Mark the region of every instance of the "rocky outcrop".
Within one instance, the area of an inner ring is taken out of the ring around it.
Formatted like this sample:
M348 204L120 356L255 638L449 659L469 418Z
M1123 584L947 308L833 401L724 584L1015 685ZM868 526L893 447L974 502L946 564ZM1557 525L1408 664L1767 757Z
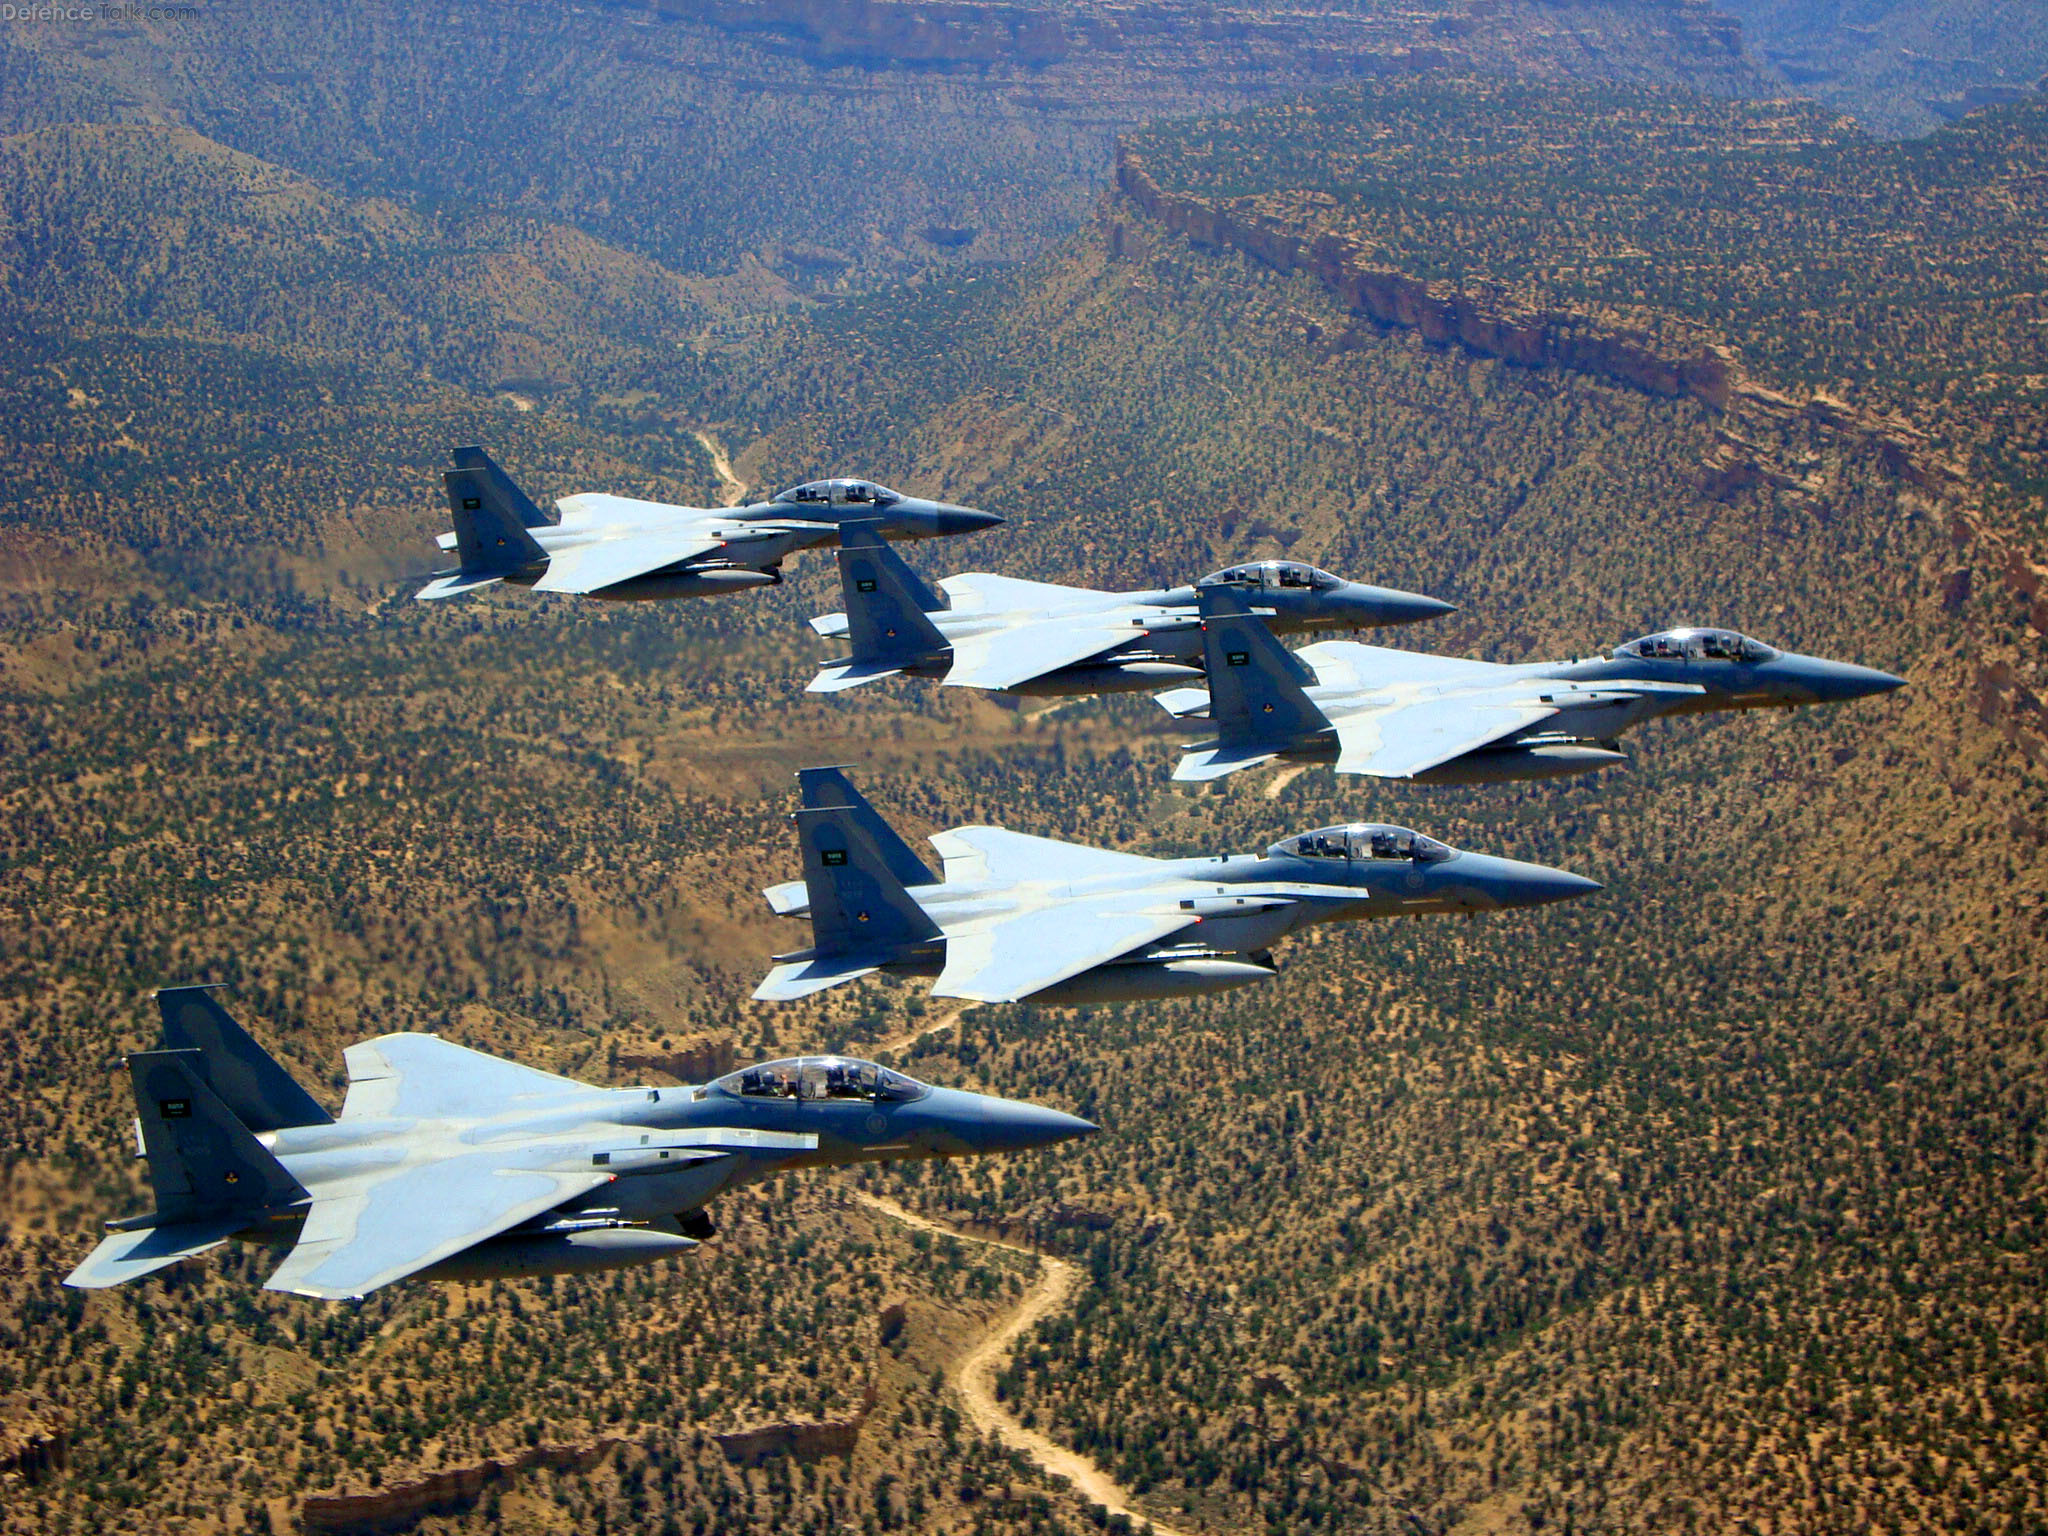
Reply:
M515 1457L489 1459L359 1494L308 1495L301 1501L298 1519L302 1531L320 1536L370 1536L400 1530L426 1516L465 1509L476 1502L488 1487L534 1467L583 1473L596 1465L621 1442L606 1438L588 1445L536 1447Z
M713 1437L728 1459L741 1465L756 1465L778 1456L792 1456L802 1460L851 1455L857 1444L863 1418L834 1421L795 1421L772 1424Z
M730 1460L740 1465L757 1465L782 1455L806 1461L832 1456L850 1456L856 1448L861 1430L879 1399L875 1382L870 1376L859 1413L842 1420L778 1422L714 1436L715 1443Z
M0 1402L0 1488L11 1478L30 1484L43 1482L68 1466L71 1438L69 1429L48 1406L32 1398L11 1397Z
M1750 380L1730 347L1710 341L1681 352L1651 333L1618 326L1603 317L1556 309L1521 308L1503 296L1470 293L1375 262L1365 246L1341 234L1317 229L1316 213L1336 202L1326 194L1300 193L1222 203L1164 190L1127 146L1119 154L1116 183L1126 198L1167 230L1198 244L1237 250L1280 272L1307 271L1347 308L1378 326L1413 330L1437 345L1452 345L1522 366L1567 368L1665 397L1695 399L1712 410L1765 431L1805 422L1879 452L1890 470L1911 485L1931 490L1959 483L1961 471L1931 451L1924 436L1899 417L1866 412L1820 392L1802 400ZM1773 465L1768 454L1741 435L1726 431L1705 469L1709 490L1718 495L1765 482L1794 490L1803 482ZM1355 343L1353 331L1333 338L1313 327L1310 344L1333 351ZM1114 255L1139 243L1113 223L1109 243Z
M625 1072L649 1071L663 1073L682 1083L704 1083L731 1070L736 1063L736 1041L726 1036L700 1036L687 1038L676 1046L643 1044L624 1046L612 1057L616 1069Z

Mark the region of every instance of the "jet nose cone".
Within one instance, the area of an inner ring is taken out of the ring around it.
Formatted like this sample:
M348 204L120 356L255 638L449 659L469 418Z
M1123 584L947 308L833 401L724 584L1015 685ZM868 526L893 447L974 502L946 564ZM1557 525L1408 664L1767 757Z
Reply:
M939 503L933 519L941 537L971 533L1003 524L1005 519L1000 515L976 509Z
M1009 1101L997 1101L986 1116L983 1144L986 1151L1018 1151L1048 1146L1097 1133L1099 1126L1082 1118L1043 1106Z
M1545 866L1504 859L1490 859L1485 870L1475 872L1474 883L1482 899L1480 905L1490 904L1502 909L1529 907L1576 899L1604 889L1601 883L1570 872Z
M1421 594L1395 589L1352 583L1341 594L1345 606L1356 618L1361 627L1384 627L1410 624L1436 618L1457 611L1456 605Z
M1906 686L1906 679L1875 669L1860 667L1851 667L1847 669L1852 675L1847 682L1849 692L1845 695L1852 698L1885 694Z
M1575 899L1603 890L1603 883L1570 872L1552 869L1544 871L1542 878L1535 883L1533 894L1528 904L1544 904Z

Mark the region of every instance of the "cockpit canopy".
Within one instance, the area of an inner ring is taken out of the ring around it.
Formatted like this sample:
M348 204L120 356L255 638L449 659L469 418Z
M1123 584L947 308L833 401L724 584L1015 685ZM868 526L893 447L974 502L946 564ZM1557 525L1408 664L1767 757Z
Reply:
M906 1102L921 1098L930 1091L926 1085L872 1061L836 1056L809 1056L782 1059L744 1068L717 1080L712 1086L739 1097L810 1101Z
M1332 591L1346 585L1341 579L1321 569L1296 561L1268 560L1229 567L1201 578L1197 586L1228 586L1258 590L1290 589L1297 590Z
M1439 862L1451 858L1454 850L1437 840L1405 828L1384 824L1351 824L1320 829L1283 840L1269 848L1268 856L1288 856L1305 859L1358 860L1406 860L1425 863Z
M776 504L830 505L837 506L885 506L902 499L898 492L884 486L859 479L836 478L805 483L779 493L773 499Z
M1612 653L1613 659L1698 660L1721 660L1751 663L1767 661L1779 654L1774 649L1760 642L1730 630L1706 628L1682 628L1658 633L1636 639L1618 647Z

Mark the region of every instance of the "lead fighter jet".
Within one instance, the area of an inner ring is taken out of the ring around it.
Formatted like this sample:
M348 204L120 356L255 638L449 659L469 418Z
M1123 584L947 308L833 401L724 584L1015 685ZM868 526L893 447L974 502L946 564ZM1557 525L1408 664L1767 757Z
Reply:
M719 1191L801 1167L1017 1151L1093 1133L1094 1124L1046 1107L928 1086L874 1063L829 1055L767 1062L695 1087L606 1090L485 1055L425 1034L388 1034L347 1048L350 1087L339 1118L330 1115L200 987L162 990L163 1045L127 1058L156 1207L147 1214L107 1223L110 1233L65 1282L81 1289L115 1286L237 1238L296 1242L265 1287L325 1299L357 1297L401 1279L466 1280L624 1268L687 1252L715 1230L704 1208Z
M1459 851L1408 829L1376 824L1330 827L1288 838L1261 854L1162 859L1086 847L982 826L955 827L930 839L943 858L943 876L933 873L858 793L838 767L801 770L802 808L795 815L805 878L766 891L772 911L810 920L814 943L780 957L753 997L784 1002L878 971L937 976L932 995L1060 1006L1208 993L1265 980L1276 974L1270 946L1298 928L1323 922L1540 905L1598 891L1597 882L1551 868Z
M1211 574L1193 586L1116 593L972 573L942 578L935 592L887 543L883 524L851 518L840 525L838 558L845 611L816 617L809 622L822 637L850 639L853 654L824 668L808 686L809 692L837 692L898 673L941 678L944 683L1038 697L1146 690L1202 676L1198 591L1213 586L1231 588L1280 632L1370 628L1416 622L1454 611L1453 606L1419 594L1350 582L1299 562L1273 560L1243 564Z
M1779 650L1726 629L1681 629L1645 636L1592 659L1505 665L1340 642L1321 642L1291 653L1235 594L1211 589L1201 603L1208 688L1179 688L1159 695L1159 704L1178 718L1212 720L1218 737L1189 749L1172 776L1179 781L1205 781L1279 759L1333 763L1337 772L1433 783L1485 783L1579 774L1627 760L1614 743L1621 731L1657 715L1837 702L1895 690L1904 679L1868 668Z
M999 524L1000 515L911 497L864 480L838 479L812 482L783 491L771 500L723 510L685 507L590 492L559 499L557 520L544 514L479 446L455 449L455 469L443 475L454 530L439 537L440 547L458 552L459 569L438 573L415 596L424 601L465 595L502 582L536 590L628 601L707 596L780 582L780 561L792 551L831 541L848 517L874 523L887 538L908 539L957 535Z

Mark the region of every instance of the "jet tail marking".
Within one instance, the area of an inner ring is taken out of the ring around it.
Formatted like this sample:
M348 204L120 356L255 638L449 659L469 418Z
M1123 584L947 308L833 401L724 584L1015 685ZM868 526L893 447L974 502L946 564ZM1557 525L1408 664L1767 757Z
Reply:
M548 553L535 539L522 519L520 508L498 482L509 480L492 465L495 474L473 467L446 472L442 478L456 535L461 571L463 577L504 576L546 564Z
M856 958L861 964L878 965L908 949L939 939L941 931L906 888L911 864L931 884L933 877L835 769L815 770L806 785L806 799L825 800L795 813L814 939L809 958L824 960ZM843 794L858 804L829 803Z
M306 1198L307 1193L201 1076L206 1053L196 1048L131 1053L127 1058L160 1225L230 1219L243 1226Z
M1218 730L1219 744L1234 756L1298 747L1330 734L1332 722L1306 694L1304 685L1316 681L1314 670L1284 647L1237 593L1224 586L1209 586L1199 591L1211 718Z
M848 631L853 646L852 665L863 672L879 667L901 668L922 664L942 664L951 657L951 644L926 615L944 609L945 603L888 544L877 519L853 519L839 524L840 547L837 553Z
M514 511L523 527L530 529L555 525L556 519L541 510L480 446L464 446L452 449L451 458L457 469L477 471L484 476L502 502Z
M940 879L909 844L904 841L857 790L841 766L822 766L798 770L802 807L808 810L841 809L848 813L897 881L906 886L936 885Z

